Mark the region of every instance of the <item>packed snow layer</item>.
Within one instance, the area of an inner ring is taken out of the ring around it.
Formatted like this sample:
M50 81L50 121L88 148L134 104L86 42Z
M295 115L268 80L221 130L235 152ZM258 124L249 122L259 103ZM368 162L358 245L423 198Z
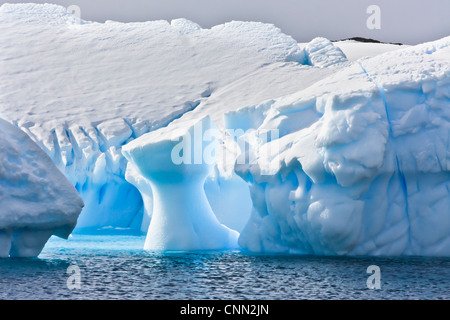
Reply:
M362 59L298 93L255 106L250 109L259 111L256 133L277 129L279 139L256 139L253 131L239 138L249 146L239 157L248 157L251 149L254 153L252 163L242 161L235 166L236 172L249 183L253 202L252 217L240 236L239 245L252 251L291 252L338 255L426 255L449 256L450 252L450 107L450 37L434 42L390 52L372 58ZM254 116L242 109L228 115L228 126L239 125L234 119Z
M292 38L270 24L234 21L208 29L203 29L193 22L183 19L137 23L121 23L117 22L95 23L81 20L67 13L66 8L48 4L3 4L0 9L0 115L23 130L36 141L77 189L85 204L75 232L97 232L100 228L140 230L145 219L144 200L134 185L125 180L127 162L120 151L123 145L146 133L168 125L181 116L196 119L207 113L219 126L225 112L296 92L333 73L335 68L320 68L307 65L307 55ZM238 185L241 191L246 184L235 177L232 181L227 179L225 185ZM207 181L206 185L212 188L207 194L214 198L220 186ZM232 211L236 206L229 201L230 210L221 207L220 212ZM221 199L216 197L213 204L220 205ZM226 181L220 177L212 181Z
M0 257L33 257L38 255L50 236L54 234L63 238L67 238L75 226L83 205L82 201L75 189L57 168L47 154L22 131L4 120L0 118Z

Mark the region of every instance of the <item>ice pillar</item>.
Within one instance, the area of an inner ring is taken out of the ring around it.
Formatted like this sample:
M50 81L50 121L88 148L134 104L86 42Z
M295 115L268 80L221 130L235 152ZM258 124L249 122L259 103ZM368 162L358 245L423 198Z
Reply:
M171 251L228 249L237 247L238 233L219 223L209 204L204 191L204 184L213 164L215 136L209 116L198 121L183 123L174 128L166 128L148 134L131 142L123 148L123 153L140 174L148 180L151 186L153 197L153 205L152 216L144 248L148 250L158 250ZM144 187L140 192L145 194L146 191Z

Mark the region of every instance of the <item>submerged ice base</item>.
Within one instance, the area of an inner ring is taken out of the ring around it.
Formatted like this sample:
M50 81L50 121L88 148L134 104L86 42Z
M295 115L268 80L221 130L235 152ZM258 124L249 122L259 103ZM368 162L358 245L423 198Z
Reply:
M198 134L203 137L203 132L211 127L209 117L195 122L179 131L175 130L170 133L171 139L161 139L162 135L150 133L126 145L122 151L131 164L149 183L151 191L145 183L135 183L145 198L150 196L153 200L152 216L145 243L144 249L170 251L233 249L237 247L238 232L230 229L219 222L213 212L205 194L204 187L205 181L211 170L211 165L202 161L197 163L189 161L183 162L190 147L198 143L202 144L196 151L202 155L210 143L204 145L195 138ZM177 145L185 146L186 148L177 149ZM200 129L199 133L196 129L200 123ZM174 155L173 150L180 151ZM174 157L181 156L180 160Z

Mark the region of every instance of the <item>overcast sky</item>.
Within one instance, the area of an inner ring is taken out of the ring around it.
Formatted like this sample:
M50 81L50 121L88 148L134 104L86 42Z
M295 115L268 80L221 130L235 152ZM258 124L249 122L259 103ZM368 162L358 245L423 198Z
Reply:
M333 40L357 36L367 37L389 42L400 42L408 44L413 44L433 40L450 35L450 0L127 0L35 0L31 2L42 3L48 2L60 4L66 7L70 5L79 5L81 12L81 19L102 22L106 20L112 20L126 22L155 20L162 19L169 20L182 17L189 19L206 28L232 20L259 21L273 23L300 42L308 41L317 36L323 36ZM367 8L371 5L378 5L380 9L380 29L370 30L367 26L367 21L371 15L367 13ZM0 1L4 3L24 2L26 1Z

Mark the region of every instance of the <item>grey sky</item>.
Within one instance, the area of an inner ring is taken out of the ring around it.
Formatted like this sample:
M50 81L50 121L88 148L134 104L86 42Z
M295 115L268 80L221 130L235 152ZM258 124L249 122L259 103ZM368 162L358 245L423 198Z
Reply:
M60 4L66 7L70 5L78 5L81 10L81 16L84 20L97 21L113 20L126 22L164 19L169 20L182 17L189 19L206 28L232 20L259 21L273 23L300 42L308 41L317 36L323 36L333 40L357 36L367 37L389 42L398 42L413 44L433 40L450 35L450 0L131 0L127 1L121 0L36 0L32 2L41 3L50 2ZM369 30L366 26L366 22L370 15L365 12L369 5L378 5L381 10L381 30ZM25 2L21 1L0 1L0 3L11 2Z

